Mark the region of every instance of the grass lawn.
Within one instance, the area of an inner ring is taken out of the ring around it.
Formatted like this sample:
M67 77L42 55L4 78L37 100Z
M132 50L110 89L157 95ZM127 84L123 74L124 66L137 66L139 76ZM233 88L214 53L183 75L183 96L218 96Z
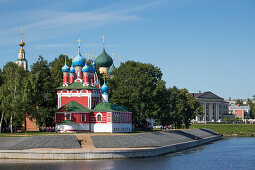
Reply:
M227 136L255 136L255 125L253 124L194 124L190 126L190 129L205 128L210 129L222 135Z

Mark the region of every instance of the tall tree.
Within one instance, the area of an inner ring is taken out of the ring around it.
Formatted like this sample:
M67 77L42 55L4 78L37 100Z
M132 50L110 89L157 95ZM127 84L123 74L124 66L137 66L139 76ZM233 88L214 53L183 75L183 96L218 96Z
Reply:
M24 116L20 110L19 111L20 105L24 104L21 101L24 82L26 78L26 72L23 67L18 67L15 63L11 62L8 62L4 67L2 75L3 81L3 83L1 87L1 95L0 95L2 99L1 106L1 110L2 114L5 119L5 120L9 120L10 124L10 128L11 134L13 131L13 125L17 126L22 124L24 120Z
M54 112L56 108L56 101L54 84L55 84L53 79L52 81L52 78L49 65L47 61L41 56L40 55L37 61L37 62L32 65L31 70L31 75L30 80L32 89L32 97L33 101L32 102L35 109L36 107L36 112L32 114L32 117L37 119L36 120L37 124L40 126L53 126L54 124Z
M178 96L177 103L177 113L178 111L180 116L181 114L181 117L186 128L189 128L191 120L195 118L196 115L201 114L203 113L203 109L201 104L189 93L187 89L181 89ZM180 126L179 123L178 126Z
M156 67L151 64L146 64L138 62L130 61L125 62L127 63L122 63L115 73L114 77L108 81L110 89L110 101L119 105L123 105L131 109L133 113L133 121L137 126L141 124L145 119L149 117L153 117L153 115L158 115L157 110L160 110L154 106L158 104L154 101L157 101L156 96L156 91L162 76L160 69ZM161 87L163 82L160 83Z

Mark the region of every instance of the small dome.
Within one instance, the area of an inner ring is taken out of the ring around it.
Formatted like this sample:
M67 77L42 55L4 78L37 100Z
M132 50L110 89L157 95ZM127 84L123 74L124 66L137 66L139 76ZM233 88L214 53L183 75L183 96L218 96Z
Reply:
M91 65L94 67L96 67L96 64L94 60L93 63Z
M102 85L101 89L104 93L108 93L106 92L110 89L109 88L105 83L104 81L103 87Z
M65 64L62 68L62 72L69 72L70 68L70 67Z
M96 58L95 62L97 66L102 67L110 67L112 65L113 61L111 57L106 53L104 47L103 50L101 54Z
M79 52L78 55L73 59L72 63L74 67L78 67L76 66L83 67L84 66L86 61L84 57L83 58Z
M112 75L113 73L116 69L116 66L115 68L114 63L108 71L109 75Z
M90 68L85 62L85 65L82 70L82 72L90 72Z
M90 73L95 73L96 71L96 70L91 64L90 69Z
M75 73L75 67L74 69L73 64L70 68L70 73Z

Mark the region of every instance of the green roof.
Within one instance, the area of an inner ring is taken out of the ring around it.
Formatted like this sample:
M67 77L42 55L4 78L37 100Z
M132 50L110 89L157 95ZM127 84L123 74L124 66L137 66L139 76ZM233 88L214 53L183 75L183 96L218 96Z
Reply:
M28 61L25 59L18 59L15 61Z
M57 110L57 112L65 112L66 106L69 106L68 112L90 112L90 109L87 108L75 101L72 101L64 105Z
M107 54L104 48L103 49L103 50L101 54L97 57L95 61L97 66L102 67L110 67L113 63L113 61L111 57Z
M58 124L58 125L65 124L65 125L72 124L79 124L77 123L69 120L65 120L59 123Z
M113 72L116 70L116 66L115 68L114 63L109 70L108 71L108 72L110 75L114 73Z
M97 104L95 108L94 107L93 111L103 111L101 112L105 111L109 112L118 111L126 112L130 112L126 107L122 106L118 106L111 103L101 103Z
M67 86L63 86L56 88L59 89L98 89L100 88L89 86L83 86L83 83L81 82L75 82L71 84L70 84Z

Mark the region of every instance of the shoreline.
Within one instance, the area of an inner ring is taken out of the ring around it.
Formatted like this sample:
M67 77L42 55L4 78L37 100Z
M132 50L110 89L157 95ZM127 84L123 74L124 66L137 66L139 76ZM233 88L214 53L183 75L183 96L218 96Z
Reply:
M82 160L105 159L117 159L134 158L138 158L151 157L163 155L170 153L178 152L178 151L195 147L216 141L222 139L221 135L215 134L207 137L196 139L190 139L183 142L176 143L169 145L162 146L156 147L151 147L129 148L92 148L70 149L65 149L47 148L19 150L0 150L0 159L20 159L43 160Z

